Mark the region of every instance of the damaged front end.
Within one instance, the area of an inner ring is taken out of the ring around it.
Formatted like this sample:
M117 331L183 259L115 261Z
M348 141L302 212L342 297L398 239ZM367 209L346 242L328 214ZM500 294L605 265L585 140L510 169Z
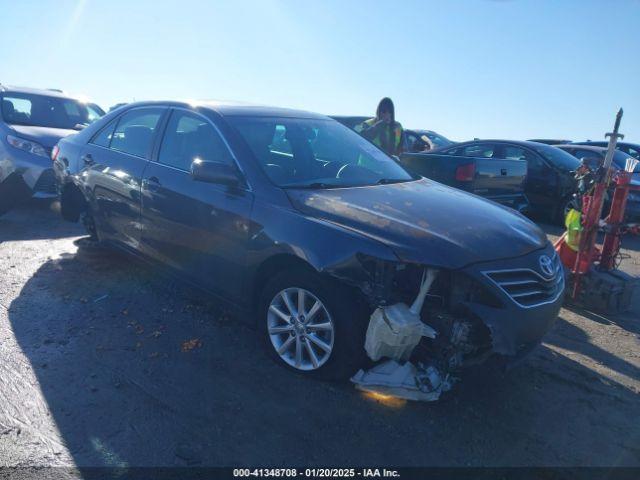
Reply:
M360 371L351 379L359 389L394 395L407 399L428 401L437 400L441 393L450 389L460 371L466 367L482 363L491 356L499 355L509 362L521 359L538 344L557 316L561 304L564 281L561 269L557 269L552 277L544 277L531 268L543 252L538 251L519 259L497 262L486 262L457 270L438 269L412 264L399 264L386 269L388 276L384 280L385 301L379 304L370 318L364 350L372 360L382 362L367 371Z

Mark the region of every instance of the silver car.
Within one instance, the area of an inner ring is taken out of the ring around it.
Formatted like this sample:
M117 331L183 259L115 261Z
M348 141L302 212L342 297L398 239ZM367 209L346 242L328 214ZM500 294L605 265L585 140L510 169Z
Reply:
M0 84L0 214L4 213L20 203L32 197L41 198L55 198L57 194L51 158L52 150L59 140L81 129L105 113L98 107L84 103L59 91L4 86Z

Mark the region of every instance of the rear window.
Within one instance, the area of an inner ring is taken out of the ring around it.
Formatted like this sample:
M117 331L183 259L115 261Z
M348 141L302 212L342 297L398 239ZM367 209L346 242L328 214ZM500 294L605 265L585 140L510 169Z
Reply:
M559 148L551 146L544 146L540 145L533 148L548 161L555 166L568 171L575 171L580 165L580 160L567 152Z
M91 123L87 107L77 100L43 95L16 93L3 94L1 101L2 119L9 124L66 129L80 129Z
M138 109L134 109L122 115L119 121L110 141L110 149L122 152L132 155L145 158L149 156L156 128L163 113L163 109L157 108L142 108Z

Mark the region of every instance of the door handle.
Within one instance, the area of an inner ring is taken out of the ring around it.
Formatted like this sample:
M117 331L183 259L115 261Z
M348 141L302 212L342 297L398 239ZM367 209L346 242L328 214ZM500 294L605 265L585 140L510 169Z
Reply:
M85 155L81 157L81 159L83 162L85 166L90 166L94 164L95 162L91 154L85 154Z
M153 176L148 178L143 179L142 184L143 188L148 189L146 190L154 191L158 189L161 185L159 180L157 177Z

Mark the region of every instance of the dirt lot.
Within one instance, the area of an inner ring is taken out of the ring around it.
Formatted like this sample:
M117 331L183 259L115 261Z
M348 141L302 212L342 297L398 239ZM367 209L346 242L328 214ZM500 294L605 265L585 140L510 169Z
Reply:
M640 465L640 298L636 297L633 313L611 318L564 309L545 342L525 363L502 379L481 374L468 379L436 403L381 402L356 391L350 384L332 384L302 379L276 366L265 355L254 331L226 316L199 294L125 257L78 248L81 227L61 222L54 208L33 205L0 217L0 465L148 466L153 465L395 466ZM640 276L640 240L627 242L626 270ZM551 235L559 230L545 227Z

